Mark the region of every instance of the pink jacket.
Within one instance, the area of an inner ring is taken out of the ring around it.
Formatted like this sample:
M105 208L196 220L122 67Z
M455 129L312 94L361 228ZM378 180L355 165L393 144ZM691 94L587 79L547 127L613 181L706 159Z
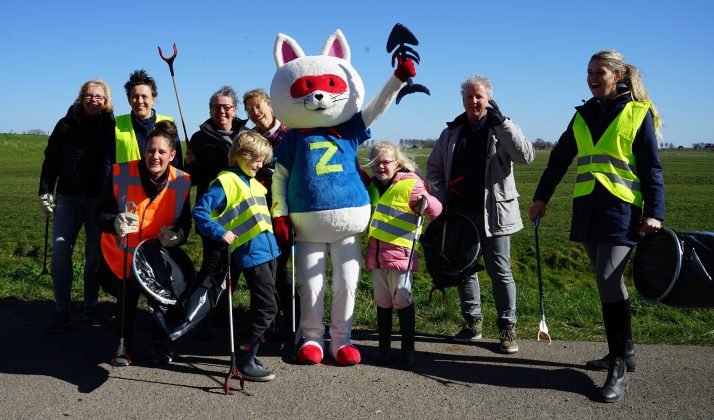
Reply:
M407 248L395 245L370 237L369 240L366 253L366 261L368 269L377 269L377 268L406 271L409 258L409 251ZM422 196L426 197L427 204L423 215L430 220L439 216L442 210L442 205L440 201L428 193L422 180L415 174L411 172L397 172L392 182L396 182L405 179L417 179L410 196L409 202L409 206L416 215L419 210L419 202ZM411 271L416 271L418 268L418 253L415 251L412 261Z

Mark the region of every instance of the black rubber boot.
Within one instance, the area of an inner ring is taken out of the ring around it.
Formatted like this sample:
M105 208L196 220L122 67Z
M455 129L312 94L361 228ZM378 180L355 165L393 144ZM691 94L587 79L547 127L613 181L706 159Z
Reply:
M586 362L586 368L591 370L602 371L608 371L610 365L613 357L618 357L623 358L628 372L634 372L636 369L636 362L634 348L634 344L632 339L631 316L630 299L622 301L602 304L603 314L603 318L608 341L609 353L602 358Z
M261 363L256 361L256 356L259 346L259 341L251 345L241 345L236 356L236 364L239 371L243 376L245 380L257 382L266 382L275 378L275 375L270 371L264 369Z
M627 340L626 343L624 359L627 372L635 372L636 368L636 362L634 348L634 344L632 340ZM595 371L608 371L612 358L609 353L603 357L604 358L587 361L585 365L587 369Z
M600 401L609 403L616 402L623 398L628 388L628 381L626 373L626 366L624 360L621 358L617 357L613 358L608 371L608 375L604 385L599 391Z
M385 365L389 363L389 358L391 347L392 321L392 308L384 308L377 306L377 321L379 340L378 354L375 362L379 365Z
M400 323L401 337L401 350L402 368L406 370L413 370L415 363L415 348L414 344L415 330L415 308L413 303L409 306L398 310L398 315Z

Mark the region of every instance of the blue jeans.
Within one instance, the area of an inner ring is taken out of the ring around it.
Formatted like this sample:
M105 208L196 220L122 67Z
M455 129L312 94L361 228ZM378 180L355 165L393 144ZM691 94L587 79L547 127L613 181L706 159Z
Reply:
M501 327L509 323L516 324L516 288L515 281L512 275L510 264L510 235L491 237L486 237L483 227L477 223L483 255L484 264L492 282L493 293L497 314L497 325ZM478 274L474 273L462 284L457 287L460 299L460 307L462 315L466 321L483 319Z
M52 252L51 267L56 308L57 313L70 311L71 299L71 291L73 279L72 254L80 229L84 224L85 230L84 305L86 309L98 304L99 284L97 273L97 263L100 250L100 244L101 232L95 220L99 198L90 199L61 195L57 196L53 225Z

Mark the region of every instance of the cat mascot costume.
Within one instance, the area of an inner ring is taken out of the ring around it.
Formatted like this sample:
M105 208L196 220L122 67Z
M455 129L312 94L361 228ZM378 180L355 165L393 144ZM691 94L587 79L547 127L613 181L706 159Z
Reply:
M303 364L319 364L324 356L324 297L327 286L326 270L329 253L332 270L332 290L330 340L330 353L338 365L354 365L361 361L360 352L350 341L357 285L360 278L361 246L358 234L365 230L370 220L370 204L367 192L361 180L357 155L359 145L370 138L370 127L387 109L404 82L415 75L414 63L410 59L398 60L397 68L378 94L362 110L364 87L360 76L350 63L350 49L342 32L338 29L326 41L319 56L306 56L295 40L283 34L277 36L274 52L277 69L270 88L270 96L276 117L289 128L276 151L276 164L272 182L274 230L277 238L284 243L288 242L290 227L294 228L296 245L295 268L299 286L301 315L296 359Z

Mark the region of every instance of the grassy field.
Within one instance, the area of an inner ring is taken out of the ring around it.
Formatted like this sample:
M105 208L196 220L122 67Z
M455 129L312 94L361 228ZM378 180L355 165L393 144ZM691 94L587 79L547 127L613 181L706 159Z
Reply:
M46 137L0 134L0 173L2 197L0 211L0 305L13 299L43 302L52 301L51 279L47 276L34 280L42 267L44 232L44 218L38 209L37 188ZM574 177L572 173L565 177L548 207L548 213L541 224L540 235L547 323L555 339L604 340L599 303L593 277L584 251L580 245L568 241L572 190ZM709 213L714 205L714 153L708 151L668 150L661 152L665 173L667 218L665 224L678 230L714 230L714 222ZM634 316L633 325L636 341L652 343L680 343L714 345L714 319L711 310L686 310L646 304L635 292L628 269L627 280L633 303ZM533 227L528 222L526 228L512 236L512 265L518 288L518 330L520 339L534 338L540 317ZM445 305L438 296L429 302L430 279L423 269L413 277L417 311L417 330L421 333L450 334L458 330L462 321L459 312L459 301L455 289L448 289ZM548 151L539 151L532 165L516 167L516 179L521 198L521 209L525 215L533 193L548 158ZM364 271L358 292L355 320L356 327L375 329L376 317L368 274ZM489 279L482 273L482 297L485 320L484 333L486 337L496 337L495 314ZM75 281L73 288L73 299L78 302L82 297L81 281L83 240L81 236L74 254ZM200 263L200 242L196 234L192 234L185 248L196 264ZM239 289L235 305L245 307L247 303L247 292ZM424 169L428 150L417 150L416 161Z

